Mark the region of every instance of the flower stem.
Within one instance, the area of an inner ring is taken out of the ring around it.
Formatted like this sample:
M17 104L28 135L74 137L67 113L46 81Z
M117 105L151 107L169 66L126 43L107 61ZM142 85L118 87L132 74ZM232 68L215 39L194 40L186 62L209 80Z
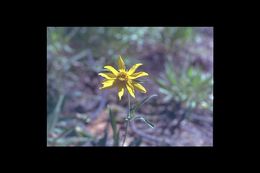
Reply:
M131 105L130 100L130 95L128 94L127 93L128 97L128 108L127 117L125 119L126 123L126 127L125 134L123 140L122 146L124 146L124 145L127 135L129 123L131 117L130 114Z

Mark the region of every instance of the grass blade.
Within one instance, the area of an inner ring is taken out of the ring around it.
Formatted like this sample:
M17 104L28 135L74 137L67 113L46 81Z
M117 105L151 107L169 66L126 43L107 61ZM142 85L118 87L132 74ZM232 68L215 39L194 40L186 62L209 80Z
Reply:
M109 108L109 113L110 121L112 128L113 132L113 136L114 144L112 145L116 146L119 146L119 131L117 129L116 124L116 120L114 114L112 112L111 108Z
M48 134L52 131L55 126L55 125L58 120L59 115L61 110L62 104L64 100L65 95L60 95L58 101L52 114L48 116L47 121L47 132Z

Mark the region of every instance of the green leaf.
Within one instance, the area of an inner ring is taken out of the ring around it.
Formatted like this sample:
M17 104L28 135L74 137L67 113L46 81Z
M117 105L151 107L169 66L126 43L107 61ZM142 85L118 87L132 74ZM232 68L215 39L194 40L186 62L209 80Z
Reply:
M191 39L193 32L192 28L190 27L179 27L175 33L175 39L183 39L181 40L186 41L190 39Z
M188 77L191 78L193 77L193 68L191 66L188 70Z
M112 112L111 108L109 108L109 112L110 122L112 127L113 133L114 146L119 146L119 131L117 129L116 124L116 120L114 114Z
M172 93L172 92L163 88L159 88L159 92L166 95L171 95Z
M161 87L167 89L169 88L167 85L166 81L161 79L158 79L154 78L155 83L159 85Z
M57 123L59 116L62 106L62 104L64 100L65 95L60 95L58 101L52 114L48 116L47 121L47 132L48 134L52 131L55 126L56 122Z
M117 131L117 132L114 138L114 146L119 146L119 139L120 131Z
M188 28L185 28L183 36L184 36L185 41L187 41L187 40L191 39L193 32L192 28L190 27L186 27Z
M149 121L142 116L137 116L139 117L135 117L134 120L140 119L141 120L145 122L149 127L153 128L156 126L154 125Z
M174 71L172 67L172 63L168 62L164 64L166 65L165 66L166 76L168 79L173 85L176 84L176 79L174 73Z

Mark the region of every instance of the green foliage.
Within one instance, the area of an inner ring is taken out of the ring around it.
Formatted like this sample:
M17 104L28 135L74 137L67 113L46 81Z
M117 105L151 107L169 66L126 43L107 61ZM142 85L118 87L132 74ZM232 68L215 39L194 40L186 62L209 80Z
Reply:
M119 129L117 129L116 123L116 119L114 114L112 112L111 108L109 108L109 112L110 122L112 127L113 133L113 138L114 142L113 145L115 146L119 146L119 136L120 132L119 134Z
M93 58L105 56L107 61L110 63L114 63L118 54L123 54L128 51L127 56L136 56L135 52L129 50L136 50L136 45L142 47L146 44L155 44L159 42L165 43L166 48L168 45L171 50L175 43L179 41L183 43L193 38L193 27L64 27L47 27L47 41L49 49L56 53L63 51L72 52L74 45L71 43L77 44L78 50L85 50L86 48L92 51Z
M53 113L50 114L47 119L47 134L49 134L53 129L55 125L58 120L59 115L62 107L62 104L64 100L64 95L60 95L58 101L54 110Z
M161 40L164 44L166 49L169 51L175 51L175 47L177 43L183 44L193 39L195 34L194 33L194 29L191 27L165 27L161 33Z
M212 101L209 97L213 91L213 79L211 75L204 74L200 69L190 66L189 68L185 69L180 73L178 73L174 70L173 65L171 61L167 61L165 64L165 72L161 76L161 78L155 78L154 80L159 87L160 92L165 95L164 102L170 102L174 101L176 103L180 103L188 109L193 109L202 107L208 109L212 109Z

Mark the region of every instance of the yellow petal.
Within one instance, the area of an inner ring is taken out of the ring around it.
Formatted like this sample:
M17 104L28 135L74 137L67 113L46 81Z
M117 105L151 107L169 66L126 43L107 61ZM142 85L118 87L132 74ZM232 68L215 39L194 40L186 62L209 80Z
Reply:
M98 89L108 89L114 87L115 85L114 86L115 80L111 79L112 80L106 80L102 82L103 86Z
M114 67L110 66L104 66L104 68L110 70L116 77L118 74L118 72Z
M140 63L134 65L129 69L128 74L129 75L133 74L139 66L144 65Z
M124 94L124 88L121 84L119 87L118 85L118 92L119 100L121 100L121 98Z
M134 89L134 88L130 82L127 82L126 85L127 89L131 96L135 98Z
M134 79L145 76L148 76L149 74L145 72L137 72L139 73L135 73L129 76L130 79Z
M134 93L134 85L133 87L132 82L134 81L129 79L127 82L127 83L129 86L129 88L130 86L133 91Z
M118 66L119 70L124 71L125 71L125 64L121 56L120 56L118 60Z
M97 75L99 75L107 79L116 79L116 76L114 74L110 73L100 73Z
M132 82L134 83L132 83L134 87L138 90L143 93L146 93L147 92L145 88L140 84L134 81Z

